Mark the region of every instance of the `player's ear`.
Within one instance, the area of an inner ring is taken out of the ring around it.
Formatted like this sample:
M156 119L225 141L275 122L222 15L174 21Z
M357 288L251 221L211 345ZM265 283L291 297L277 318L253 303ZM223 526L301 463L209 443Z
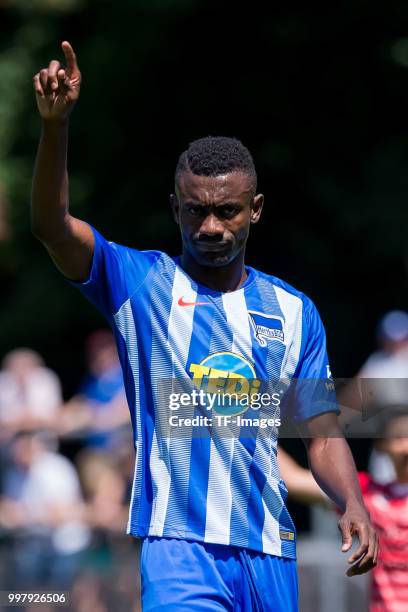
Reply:
M175 219L176 224L179 224L179 203L176 194L172 193L169 197L170 205L172 210L174 221Z
M251 207L251 217L250 219L251 223L257 223L260 217L262 210L264 201L264 197L263 194L256 194L258 195L254 196L253 201Z

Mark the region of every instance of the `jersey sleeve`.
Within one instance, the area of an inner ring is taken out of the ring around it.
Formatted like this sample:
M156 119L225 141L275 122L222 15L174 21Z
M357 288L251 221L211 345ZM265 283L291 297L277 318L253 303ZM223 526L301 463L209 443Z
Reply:
M138 288L142 285L161 253L157 251L141 251L133 249L108 241L94 228L90 226L93 232L95 241L92 265L88 279L82 282L68 281L74 286L78 288L84 296L92 302L108 320L112 319L126 300L134 294Z
M298 365L295 371L291 396L291 416L296 423L300 422L326 412L340 412L337 403L334 382L331 374L326 347L326 336L324 327L316 307L311 300L305 297L302 318L302 340Z

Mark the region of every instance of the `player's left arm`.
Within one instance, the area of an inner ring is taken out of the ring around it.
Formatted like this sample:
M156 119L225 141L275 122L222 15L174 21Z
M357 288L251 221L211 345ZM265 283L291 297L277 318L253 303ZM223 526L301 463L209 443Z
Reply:
M309 466L317 482L321 488L338 506L342 515L339 521L338 526L342 536L342 553L351 550L354 535L358 536L359 546L349 558L348 562L351 566L347 572L348 576L362 574L370 570L376 565L378 552L378 537L371 523L370 517L364 504L354 461L348 444L343 435L338 423L338 416L333 412L327 412L306 420L298 425L300 433L307 449Z

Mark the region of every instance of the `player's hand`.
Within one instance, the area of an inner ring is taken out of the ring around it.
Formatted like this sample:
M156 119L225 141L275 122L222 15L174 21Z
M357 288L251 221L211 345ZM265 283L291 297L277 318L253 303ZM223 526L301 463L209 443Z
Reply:
M77 64L76 56L72 47L69 42L64 41L61 45L65 58L66 67L62 66L58 60L52 60L47 68L44 68L33 77L33 82L38 109L41 116L44 120L51 121L63 121L68 118L79 96L81 81L81 74Z
M365 573L372 569L377 564L378 550L378 537L371 523L368 513L364 507L359 504L352 508L347 509L337 524L342 535L342 552L347 552L351 549L353 542L353 535L358 535L359 545L355 552L349 557L348 562L351 566L346 573L348 577Z

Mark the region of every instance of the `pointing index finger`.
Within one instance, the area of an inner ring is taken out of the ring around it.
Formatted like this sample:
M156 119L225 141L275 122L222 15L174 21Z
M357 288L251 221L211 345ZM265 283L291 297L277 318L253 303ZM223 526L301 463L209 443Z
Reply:
M68 41L63 41L61 45L66 61L68 71L73 72L77 71L78 67L75 53L71 45Z

